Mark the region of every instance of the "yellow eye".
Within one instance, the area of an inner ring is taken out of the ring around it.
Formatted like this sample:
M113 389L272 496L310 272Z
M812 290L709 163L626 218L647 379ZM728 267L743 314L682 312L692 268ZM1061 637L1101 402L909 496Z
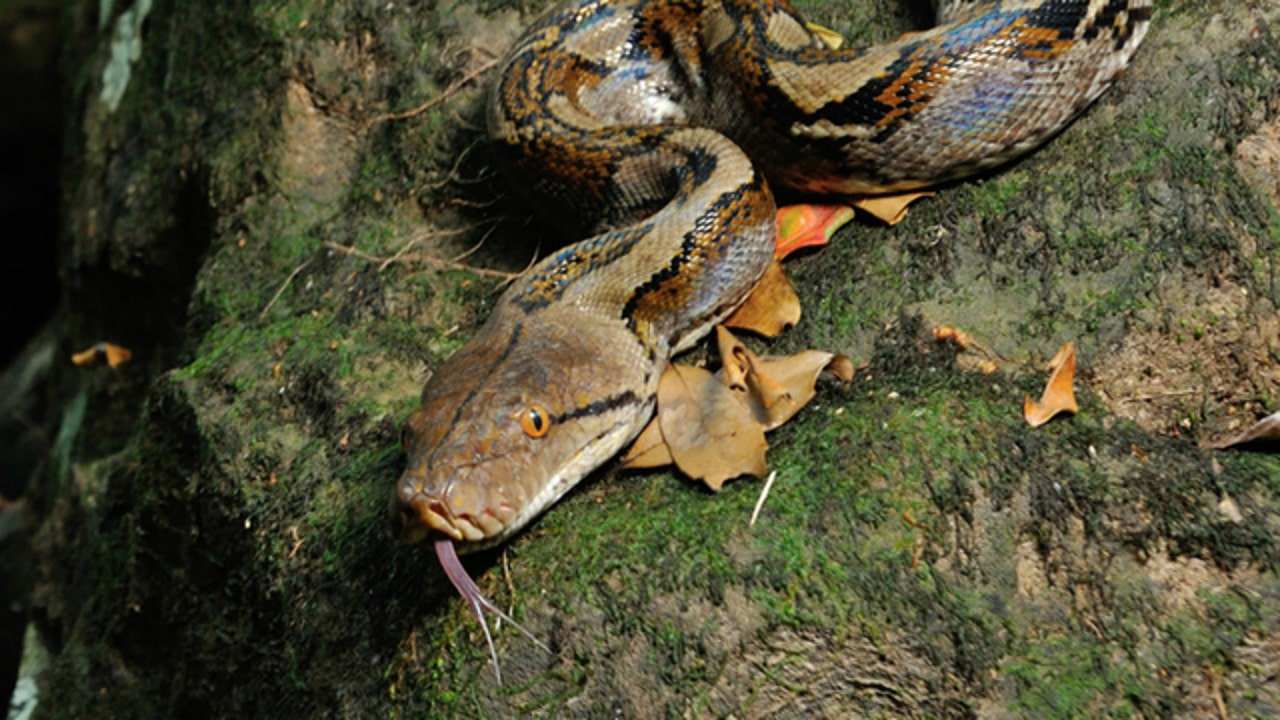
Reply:
M536 403L530 405L521 412L520 423L524 432L531 438L541 438L548 432L551 424L551 419L545 407Z

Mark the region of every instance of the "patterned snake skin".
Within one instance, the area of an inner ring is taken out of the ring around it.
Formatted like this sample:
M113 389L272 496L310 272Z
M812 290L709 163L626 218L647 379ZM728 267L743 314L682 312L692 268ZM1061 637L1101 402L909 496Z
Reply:
M434 536L439 552L472 551L507 539L633 439L653 414L657 382L672 354L690 346L743 301L772 258L775 209L769 185L809 193L844 195L885 193L936 185L1009 160L1050 138L1100 94L1126 65L1148 28L1152 0L1026 0L966 4L942 26L866 50L829 49L784 0L573 0L538 19L506 57L489 102L490 133L516 179L557 216L579 218L595 235L548 257L506 290L480 333L433 375L402 432L408 463L392 502L405 540Z

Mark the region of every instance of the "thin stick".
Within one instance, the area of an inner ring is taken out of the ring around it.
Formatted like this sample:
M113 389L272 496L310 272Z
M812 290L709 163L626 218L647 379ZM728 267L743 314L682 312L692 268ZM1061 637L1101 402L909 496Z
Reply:
M359 250L353 247L347 247L331 241L324 241L324 245L331 249L340 251L346 254L350 255L372 262L382 262L384 258L372 255Z
M467 84L476 79L497 65L498 59L492 58L473 69L448 86L445 90L411 110L372 117L364 123L366 129L380 122L392 120L401 120L414 117L442 102Z
M391 256L381 263L378 268L378 273L385 271L387 267L400 261L402 257L406 255L411 249L417 245L418 239L411 239Z
M310 265L314 258L307 260L298 266L292 271L260 313L259 320L264 319L268 312L281 296L297 275L308 266Z
M495 225L481 237L479 241L474 244L471 248L450 259L449 262L454 263L459 263L479 250L484 244L493 232L497 225Z
M768 496L771 488L777 476L777 471L775 470L768 476L753 510L749 523L749 527L754 525L756 521L764 503Z
M512 274L499 285L499 288L505 287L526 273L538 263L540 251L540 242L535 248L535 250L528 263L519 273Z
M401 252L390 258L386 258L369 254L352 247L348 247L331 241L325 241L324 245L331 249L372 262L380 263L380 271L390 264L399 263L407 263L417 261L438 268L472 272L483 277L493 277L509 282L518 277L522 273L513 273L472 266L447 260L422 253L403 257Z
M424 185L423 189L429 190L441 188L450 182L455 182L461 185L468 184L474 184L482 181L484 177L479 177L469 180L463 180L457 177L458 171L463 161L468 157L470 153L479 143L483 141L483 138L478 138L461 151L456 158L452 167L442 180ZM487 168L481 170L482 175Z

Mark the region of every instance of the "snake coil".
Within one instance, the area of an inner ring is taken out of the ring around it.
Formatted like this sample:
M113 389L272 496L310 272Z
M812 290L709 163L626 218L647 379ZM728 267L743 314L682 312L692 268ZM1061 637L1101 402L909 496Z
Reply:
M941 26L867 49L832 49L782 0L573 0L550 10L530 27L504 59L489 99L489 133L516 180L559 218L572 217L595 234L546 258L504 292L484 327L431 378L402 432L408 461L391 503L406 541L432 536L443 565L477 612L493 608L466 577L455 554L494 545L511 536L636 437L653 413L658 379L673 354L693 344L744 300L772 258L775 208L770 186L811 194L868 195L916 189L963 177L1010 160L1044 142L1089 105L1125 67L1148 29L1152 0L1014 0L952 3Z

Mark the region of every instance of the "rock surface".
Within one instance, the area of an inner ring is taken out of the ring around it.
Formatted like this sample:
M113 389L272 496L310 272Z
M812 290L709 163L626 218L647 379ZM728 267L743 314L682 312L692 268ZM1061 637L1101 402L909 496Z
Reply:
M893 228L854 223L827 248L790 264L807 316L773 350L824 347L869 364L849 388L829 387L794 421L770 436L777 481L755 527L746 524L761 484L745 478L712 495L673 475L600 473L504 548L467 560L481 587L556 651L550 657L505 627L496 638L507 686L496 687L479 630L424 547L399 547L386 530L386 500L402 463L396 437L425 377L477 328L503 279L560 239L503 189L483 139L482 88L493 60L538 8L526 3L71 3L67 11L61 310L28 358L53 356L26 409L49 449L28 497L28 528L3 539L5 586L16 588L53 661L40 678L38 717L892 717L1273 716L1280 713L1279 465L1275 456L1200 450L1275 409L1280 382L1276 128L1280 118L1280 8L1270 3L1160 2L1147 42L1118 86L1041 151L990 176L944 189ZM1044 383L1040 364L1070 339L1078 345L1080 413L1032 431L1020 421L1021 400ZM864 42L910 30L910 16L811 0L809 17ZM1000 358L995 374L982 374L928 332L936 325L960 326ZM102 339L131 347L135 360L115 370L77 368L60 360ZM115 109L102 97L129 69Z

